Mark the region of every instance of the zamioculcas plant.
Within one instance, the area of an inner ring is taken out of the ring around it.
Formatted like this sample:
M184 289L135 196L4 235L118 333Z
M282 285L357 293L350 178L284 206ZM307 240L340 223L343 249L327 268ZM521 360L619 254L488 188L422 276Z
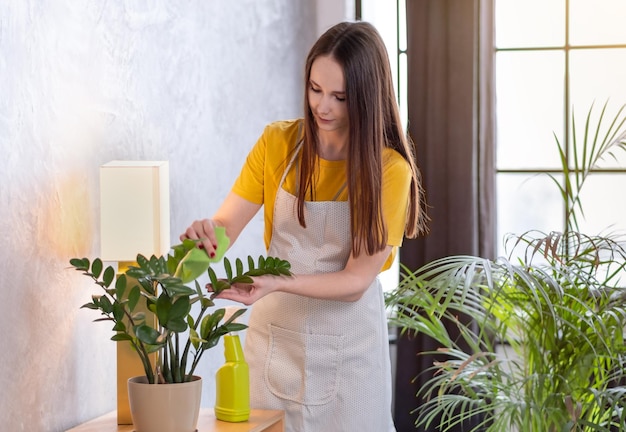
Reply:
M69 261L73 268L93 280L101 289L83 308L99 311L102 316L94 321L111 322L114 335L110 338L115 341L126 341L131 344L141 360L149 383L173 383L186 382L190 380L203 354L216 345L222 336L228 333L245 329L247 325L234 322L246 309L240 309L224 321L225 308L209 310L214 306L213 297L236 283L252 283L251 277L263 275L290 276L290 264L286 261L273 257L260 256L256 261L248 256L246 270L241 259L236 258L234 270L230 261L223 255L228 246L228 240L223 229L217 229L218 253L214 258L209 258L205 252L198 248L195 241L187 240L172 248L173 253L166 256L137 256L137 264L117 277L112 266L105 267L99 257L91 261L87 258L74 258ZM203 291L197 279L207 272L213 287L211 295ZM226 275L226 279L218 279L210 264L222 260ZM152 315L156 316L157 327L150 325ZM148 312L138 306L141 302L145 302ZM156 353L156 364L151 359L151 353Z

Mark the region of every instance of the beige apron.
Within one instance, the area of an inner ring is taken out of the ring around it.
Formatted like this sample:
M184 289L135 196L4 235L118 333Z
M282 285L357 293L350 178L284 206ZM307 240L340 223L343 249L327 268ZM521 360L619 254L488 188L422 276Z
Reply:
M314 299L289 293L273 293L262 298L253 305L245 340L245 355L250 367L251 403L252 408L286 410L286 432L382 432L395 431L391 417L391 378L387 326L381 286L377 278L357 302L346 302ZM285 171L279 184L275 205L272 237L268 254L290 261L294 274L308 274L340 271L344 268L351 251L349 202L327 201L305 203L306 230L299 225L296 214L296 197L282 189L285 178L298 154L298 148Z

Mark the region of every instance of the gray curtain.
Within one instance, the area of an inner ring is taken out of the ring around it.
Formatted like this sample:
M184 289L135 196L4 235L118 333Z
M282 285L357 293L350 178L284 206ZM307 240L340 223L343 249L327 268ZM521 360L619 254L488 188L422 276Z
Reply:
M405 241L400 253L401 262L413 271L430 260L450 255L469 254L492 258L495 253L495 196L493 36L493 0L406 0L407 7L408 55L408 124L409 132L418 149L418 162L422 172L430 219L430 233L422 238ZM395 410L396 427L399 432L436 429L416 429L413 411L421 402L415 397L417 390L430 376L424 372L432 365L435 357L418 354L438 348L436 342L422 335L404 335L397 338L397 356ZM457 431L468 430L466 425L457 427Z

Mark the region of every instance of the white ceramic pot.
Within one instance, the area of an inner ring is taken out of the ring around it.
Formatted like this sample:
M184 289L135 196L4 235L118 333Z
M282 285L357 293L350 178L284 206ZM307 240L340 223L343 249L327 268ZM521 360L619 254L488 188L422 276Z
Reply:
M201 400L202 384L202 378L194 376L191 382L171 384L148 384L146 376L139 376L128 379L128 387L129 403L135 432L196 432Z

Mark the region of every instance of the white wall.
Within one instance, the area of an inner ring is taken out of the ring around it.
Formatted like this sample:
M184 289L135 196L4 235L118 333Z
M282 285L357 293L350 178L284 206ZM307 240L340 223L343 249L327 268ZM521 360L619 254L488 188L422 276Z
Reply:
M353 21L355 18L355 0L317 0L317 36L321 35L333 25L341 21Z
M99 252L98 166L114 159L170 160L171 244L193 219L210 215L226 194L241 165L243 156L256 140L266 122L301 115L303 61L317 31L315 2L286 0L203 0L185 1L153 0L140 2L6 0L0 4L0 191L0 375L0 429L6 431L61 431L115 408L114 349L108 324L92 323L94 312L79 309L95 290L87 280L68 268L70 256L96 257ZM260 215L228 256L263 253ZM211 377L223 356L219 348L206 357L201 374ZM205 407L214 403L209 379L203 393Z

